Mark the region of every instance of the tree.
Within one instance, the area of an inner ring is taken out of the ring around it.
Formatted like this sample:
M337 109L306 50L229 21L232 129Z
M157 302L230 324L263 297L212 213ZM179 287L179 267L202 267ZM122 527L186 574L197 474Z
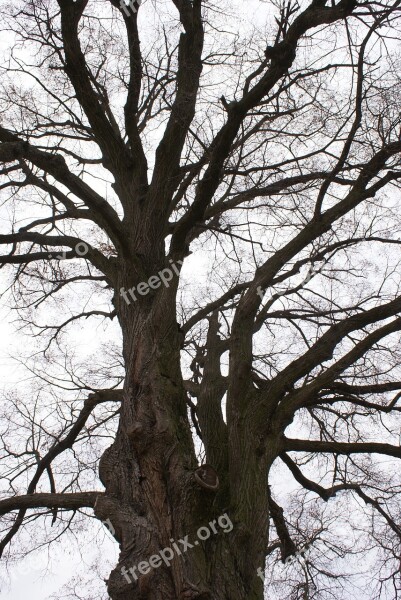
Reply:
M347 549L329 538L322 505L344 497L367 506L359 530L381 553L379 586L393 597L399 597L400 524L398 504L400 446L398 442L401 382L397 344L401 327L400 277L398 269L400 158L399 2L325 1L255 4L265 21L238 28L240 6L203 0L132 3L116 0L36 0L5 5L7 38L10 42L6 76L3 69L0 137L1 185L9 225L0 237L3 250L0 263L10 269L16 307L28 330L48 341L35 371L43 387L27 402L10 398L2 429L3 476L9 484L0 503L5 528L0 550L7 553L30 522L48 518L68 529L77 513L106 523L120 546L119 561L106 584L111 600L162 599L258 600L263 597L262 567L267 556L267 572L319 540L338 555ZM73 385L49 375L63 349L63 333L83 318L117 321L121 334L121 346L107 345L108 356L75 375L68 351L63 362ZM299 577L289 581L285 597L294 598L335 597L342 573L322 567L321 557L306 556ZM146 565L127 578L128 571L179 540L196 541L197 532L225 514L234 527L227 535L220 531L176 553L170 564ZM40 325L35 307L56 307L63 293L77 289L70 317ZM293 512L288 511L274 472L295 484ZM201 288L191 278L200 258L206 258L210 273ZM96 452L109 439L97 465ZM24 430L15 414L30 424ZM89 475L98 469L99 481Z

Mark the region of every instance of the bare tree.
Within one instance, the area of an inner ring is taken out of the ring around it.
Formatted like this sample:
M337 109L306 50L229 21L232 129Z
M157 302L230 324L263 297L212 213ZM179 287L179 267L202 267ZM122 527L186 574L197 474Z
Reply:
M4 208L1 265L8 266L15 305L26 331L44 340L43 361L31 367L37 378L35 392L25 399L11 393L2 416L3 537L0 550L8 558L26 529L50 518L59 537L80 519L105 521L120 546L119 562L108 578L107 589L111 600L262 599L264 561L269 598L340 598L346 575L332 558L375 551L376 566L371 571L371 597L400 597L399 428L401 307L399 250L401 226L399 195L401 172L399 1L250 2L250 10L258 9L258 23L238 18L241 5L199 0L135 3L116 0L31 0L5 4L4 38L10 42L1 85L0 157ZM120 347L114 332L93 363L78 364L63 344L65 334L77 321L116 321L122 338ZM346 506L358 510L360 543L348 545L335 536ZM167 565L145 562L176 540L191 540ZM217 531L201 542L196 533L223 514L232 521L232 532ZM285 579L277 574L292 556L298 566ZM54 375L62 364L66 377ZM200 265L207 264L200 283ZM74 298L66 311L67 294ZM60 320L51 322L57 308Z

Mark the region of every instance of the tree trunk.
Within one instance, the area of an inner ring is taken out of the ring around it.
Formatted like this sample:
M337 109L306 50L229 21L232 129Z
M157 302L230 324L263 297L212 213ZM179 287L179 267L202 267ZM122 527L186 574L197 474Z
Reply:
M181 337L175 314L175 296L177 281L167 288L161 288L152 295L140 297L129 305L120 297L114 298L123 333L126 376L119 428L115 441L105 452L100 462L99 475L106 489L106 496L98 500L94 511L98 518L111 523L120 546L119 562L108 580L108 591L112 600L182 600L186 599L223 600L263 600L263 584L256 571L263 565L266 538L262 530L267 528L267 506L264 490L259 496L252 475L244 505L233 506L229 491L229 470L219 473L220 489L213 493L198 484L193 474L198 466L188 419L186 397L180 366ZM154 559L155 568L139 564L159 554L165 548L173 549L174 557L164 562ZM227 514L233 530L225 533L217 523L218 517ZM210 537L202 541L197 537L199 527L210 529ZM130 278L126 276L121 283L128 289ZM252 523L246 522L249 509L254 518ZM185 539L191 543L191 547L178 542ZM266 470L262 478L266 488Z

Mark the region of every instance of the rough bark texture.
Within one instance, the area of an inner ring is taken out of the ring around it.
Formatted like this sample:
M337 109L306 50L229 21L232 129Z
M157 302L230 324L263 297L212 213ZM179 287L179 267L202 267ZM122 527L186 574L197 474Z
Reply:
M246 422L242 424L238 439L234 440L235 454L228 465L227 432L220 438L218 449L212 445L217 433L211 423L217 417L223 425L218 389L206 389L200 403L202 407L200 421L208 443L208 459L216 468L220 481L219 490L215 493L203 488L195 481L194 472L198 466L188 420L186 394L180 368L180 354L182 339L175 313L175 297L177 282L176 276L171 285L128 305L116 295L116 306L124 336L124 358L127 369L119 430L115 441L102 457L99 470L100 478L106 489L106 495L98 499L94 513L104 521L110 519L121 549L119 563L110 576L108 590L112 600L146 599L151 600L196 599L231 600L247 598L256 600L263 597L261 580L257 577L255 565L263 565L268 520L266 494L267 461L263 454L249 444ZM235 527L229 535L221 531L179 556L175 556L169 568L163 565L129 583L120 570L138 565L185 536L191 541L197 540L196 531L224 513L228 513ZM228 491L229 468L240 482L234 503ZM128 289L134 282L125 277L120 283ZM153 264L153 273L170 264ZM255 485L256 480L262 482L258 490ZM213 403L216 392L218 402Z

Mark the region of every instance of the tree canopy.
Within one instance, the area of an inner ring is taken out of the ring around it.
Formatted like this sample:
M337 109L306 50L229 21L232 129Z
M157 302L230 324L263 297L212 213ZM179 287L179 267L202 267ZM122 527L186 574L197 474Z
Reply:
M245 3L207 0L144 0L141 4L116 0L19 0L2 4L4 61L0 86L1 257L5 304L16 310L27 348L22 357L31 380L4 392L0 419L1 527L0 554L7 560L97 523L106 522L120 549L118 563L107 580L107 596L114 600L260 600L265 597L297 599L355 598L400 598L400 424L401 236L400 1L249 0ZM230 516L234 530L213 537L133 582L122 571L188 535L224 513ZM203 483L198 466L206 464L219 480L216 486ZM69 589L64 598L91 597Z

